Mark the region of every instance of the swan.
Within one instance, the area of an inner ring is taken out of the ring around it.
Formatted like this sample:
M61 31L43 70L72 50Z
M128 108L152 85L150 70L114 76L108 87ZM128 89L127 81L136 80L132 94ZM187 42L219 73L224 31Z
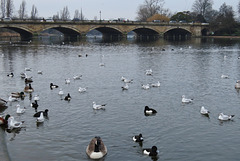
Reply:
M151 156L157 156L158 154L157 147L156 146L152 146L152 148L144 149L143 150L143 154L145 154Z
M141 133L138 135L133 136L133 141L136 142L142 142L143 140L142 134Z
M93 103L93 109L97 110L102 109L104 110L106 108L103 108L107 105L106 104L98 105L94 102Z
M220 113L218 117L219 120L223 121L232 120L234 116L235 115L226 115L222 113Z
M107 148L104 144L101 138L97 136L93 138L90 142L86 149L86 154L92 159L99 159L103 157L107 154Z

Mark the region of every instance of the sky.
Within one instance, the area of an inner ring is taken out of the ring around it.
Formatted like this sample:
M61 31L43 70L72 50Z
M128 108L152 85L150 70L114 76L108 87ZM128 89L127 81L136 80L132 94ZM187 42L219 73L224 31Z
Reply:
M70 14L71 20L74 16L75 9L82 10L83 15L89 20L93 20L95 17L100 20L100 14L102 19L106 20L110 19L125 18L131 20L135 20L137 16L136 12L139 6L139 5L143 4L144 0L25 0L26 2L27 12L29 17L32 9L32 5L36 5L38 12L38 16L46 18L51 17L59 12L66 6L68 7ZM173 13L189 10L190 12L192 9L192 5L195 0L164 0L164 8L168 8ZM220 6L225 2L227 5L231 5L237 14L237 7L239 0L214 0L213 9L219 10ZM18 15L17 12L22 1L23 0L13 0L14 5L15 15Z

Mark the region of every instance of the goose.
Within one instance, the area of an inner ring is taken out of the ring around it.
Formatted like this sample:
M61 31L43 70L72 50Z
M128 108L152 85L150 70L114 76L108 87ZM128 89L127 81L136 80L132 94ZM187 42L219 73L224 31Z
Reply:
M200 112L201 114L206 115L208 116L210 112L203 106L202 105Z
M160 87L160 82L158 81L158 82L150 85L153 87Z
M229 78L228 75L226 75L222 74L221 77L223 79L228 79Z
M124 90L128 90L129 89L129 85L126 83L125 85L121 87L123 91Z
M8 129L12 130L13 129L17 128L21 128L23 122L16 121L13 116L10 116L8 119Z
M226 115L222 113L220 113L218 117L219 120L223 121L232 120L235 115Z
M142 85L142 88L146 90L150 88L150 85L148 84L144 85Z
M150 115L155 114L158 112L154 109L150 108L147 106L145 106L144 110L144 114L146 115Z
M40 117L40 116L42 112L44 117L48 117L48 111L50 110L46 109L44 110L46 111L40 111L34 114L33 117Z
M182 95L182 103L190 103L194 100L193 99L189 99L185 98L185 95Z
M153 73L152 69L148 69L150 70L146 70L146 75L152 75L152 71Z
M90 142L86 149L86 154L92 159L99 159L103 157L107 154L107 148L104 144L101 138L97 136L93 138Z
M30 83L27 87L27 84L24 89L24 92L29 92L30 93L34 91L34 90L31 85Z
M34 97L34 101L39 101L40 99L39 95L35 95Z
M93 103L93 109L97 110L102 109L104 110L106 108L103 108L107 105L106 104L98 105L94 102Z
M68 79L65 79L65 84L70 84L70 78L66 78Z
M0 117L0 125L7 125L8 123L8 119L10 116L11 115L7 114L4 119L2 115L2 117Z
M35 108L36 111L38 107L38 105L37 100L36 99L33 103L32 102L30 106L34 108Z
M15 107L17 107L16 113L19 114L21 114L25 112L26 108L24 107L25 108L21 108L19 104Z
M45 113L41 112L39 118L38 116L36 122L39 123L40 123L44 122L45 118L44 120L44 114Z
M12 73L6 75L9 77L13 77L15 75Z
M73 76L73 78L74 80L79 79L81 79L82 75L77 75Z
M156 146L152 146L152 148L144 149L143 150L143 154L145 154L151 156L157 156L158 154L157 147Z
M81 93L86 92L86 88L80 87L79 87L78 91Z
M236 89L240 89L240 80L237 80L235 86Z
M54 85L53 83L50 83L50 89L52 90L54 88L58 88L58 85Z
M25 96L24 92L12 92L11 95L12 97L17 98L24 98Z
M142 142L143 140L142 134L141 133L138 135L133 136L133 141L136 142Z
M65 96L64 100L69 101L71 100L71 97L69 93L68 92L67 96Z
M60 89L58 94L61 96L65 94L64 93L62 89Z

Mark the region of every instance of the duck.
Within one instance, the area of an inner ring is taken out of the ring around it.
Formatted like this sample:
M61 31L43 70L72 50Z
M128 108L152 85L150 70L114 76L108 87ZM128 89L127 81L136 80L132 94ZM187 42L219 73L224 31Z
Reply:
M13 77L15 75L12 73L6 75L9 77Z
M152 75L152 71L153 73L152 69L148 69L150 70L146 70L146 75Z
M0 99L0 107L6 107L7 101L1 98Z
M23 99L25 96L24 92L13 92L12 91L11 96L15 98L19 98Z
M97 110L101 109L105 110L105 108L106 104L98 105L94 102L93 103L93 109Z
M20 122L15 120L13 116L10 116L8 119L8 129L12 130L13 129L17 128L21 128L21 127L23 123L22 121Z
M150 89L150 85L148 84L144 85L142 85L142 88L146 90L149 89Z
M82 75L77 75L73 76L73 78L74 80L81 79Z
M158 112L154 109L150 108L147 106L145 106L144 110L144 114L146 115L150 115L155 114Z
M182 95L182 103L190 103L194 100L192 99L188 99L184 96L186 95Z
M97 136L93 138L90 142L86 149L86 154L90 157L88 158L95 159L99 159L103 157L107 154L107 148L104 144L102 140L99 136Z
M143 140L142 134L141 133L138 135L133 136L133 141L136 142L142 142Z
M31 71L33 69L28 67L27 67L26 66L25 71Z
M34 90L31 85L30 83L27 87L27 84L24 89L24 92L29 92L30 93L34 91Z
M43 72L39 70L38 69L37 74L43 74Z
M50 110L46 109L44 110L46 111L40 111L34 114L33 117L40 117L40 116L42 112L44 117L48 117L48 111Z
M208 116L210 112L203 106L202 105L200 112L202 114Z
M133 81L133 79L126 79L126 77L123 81L125 82L123 83L132 83Z
M236 89L240 89L240 80L237 80L235 86Z
M8 99L9 103L10 102L18 101L18 98L14 97L11 95L10 95Z
M142 153L150 156L157 156L158 154L157 147L156 146L152 146L152 148L143 149L142 151L144 152Z
M58 88L58 85L54 85L53 83L50 83L50 89L52 90L54 88Z
M60 89L58 94L59 94L61 97L64 93L62 89Z
M64 100L69 101L71 100L71 97L69 93L68 92L67 96L65 96Z
M17 107L16 113L19 114L23 114L25 112L26 108L24 107L25 108L21 108L19 104L15 106Z
M126 83L125 85L121 87L123 91L124 90L128 90L129 89L129 85Z
M160 82L159 81L156 83L151 84L152 87L160 87Z
M33 82L32 77L26 77L25 80L26 85L28 83L32 83Z
M39 101L40 99L39 95L35 95L34 97L34 101Z
M220 113L218 117L219 120L224 121L232 120L235 115L226 115L222 113Z
M39 118L38 116L36 122L39 123L40 123L44 122L45 118L44 120L44 114L45 113L41 112Z
M27 74L23 72L22 73L21 71L20 76L22 79L27 78Z
M3 115L1 118L0 116L0 126L6 126L8 123L8 119L10 116L11 115L7 114L4 119Z
M80 87L79 87L78 91L81 93L86 92L86 88Z
M228 79L229 78L228 75L226 75L222 74L221 77L223 79Z
M65 79L65 84L70 84L70 78L66 78L68 79Z
M126 79L123 75L121 78L121 81L124 81Z
M33 101L35 102L32 102L30 106L36 109L34 110L37 110L38 106L37 100Z

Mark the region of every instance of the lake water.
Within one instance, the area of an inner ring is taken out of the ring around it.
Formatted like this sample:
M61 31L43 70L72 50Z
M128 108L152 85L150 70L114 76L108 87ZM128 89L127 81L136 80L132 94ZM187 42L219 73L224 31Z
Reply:
M85 152L87 145L93 137L100 136L108 149L108 153L103 160L108 161L118 160L123 161L140 161L153 160L184 161L188 160L195 161L209 160L213 161L228 160L239 160L240 141L239 137L240 129L240 94L234 87L236 80L240 79L240 40L208 39L193 39L185 42L173 42L161 40L153 42L142 42L126 41L110 43L104 43L93 40L75 43L43 43L36 41L24 44L17 43L9 44L3 43L0 47L0 92L0 98L8 99L9 93L23 91L25 85L24 80L20 78L20 73L25 72L34 79L32 85L34 91L32 97L27 93L25 99L10 103L4 114L10 113L17 120L25 121L19 133L10 133L6 132L5 137L8 151L12 161L41 161L45 160L52 161L85 161L90 160ZM35 110L29 105L37 93L40 97L38 111L49 109L49 118L42 124L37 126L34 116ZM158 158L152 158L142 154L142 148L148 148L154 145L158 147L159 153ZM65 94L70 93L73 99L69 102L60 99L59 88L51 90L49 86L51 82L62 88ZM218 120L218 116L221 112L235 115L234 120L223 122ZM159 111L155 116L145 116L143 110L146 105ZM145 90L141 88L141 84L154 83L160 80L161 86ZM144 141L142 146L132 141L132 136L143 133ZM124 84L121 80L122 76L134 80L124 92L121 88ZM92 105L93 100L98 104L106 104L106 110L93 110ZM204 106L211 112L209 118L200 114L200 106ZM16 104L27 108L25 113L20 115L16 114ZM194 99L193 103L185 104L181 102L182 95ZM87 87L87 92L83 93L78 92L78 87ZM148 77L145 73L149 69L153 69L153 75ZM81 80L73 80L73 75L82 75ZM222 74L228 75L230 79L221 79ZM15 74L14 78L6 77L10 72ZM71 79L70 84L64 84L67 78ZM26 67L31 68L33 71L23 71ZM38 69L42 71L42 75L37 73ZM106 66L99 66L102 62Z

